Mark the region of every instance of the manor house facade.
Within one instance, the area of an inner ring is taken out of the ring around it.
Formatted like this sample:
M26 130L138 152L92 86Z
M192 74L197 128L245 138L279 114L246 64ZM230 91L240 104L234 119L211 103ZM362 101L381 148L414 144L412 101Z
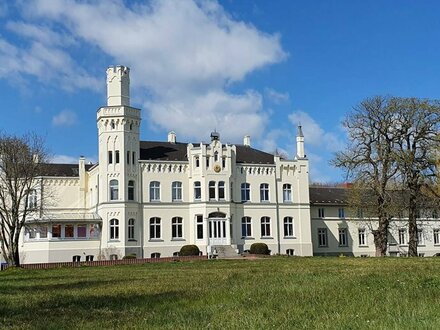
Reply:
M97 110L99 160L98 164L89 164L81 157L78 164L44 164L45 172L40 179L41 187L53 194L54 203L44 208L44 212L33 212L21 237L21 263L34 263L107 259L118 259L130 254L140 258L175 256L183 245L196 244L204 255L214 255L221 249L237 254L249 249L253 242L265 242L273 254L284 254L302 256L344 254L358 256L375 256L375 250L371 231L374 226L349 216L346 210L345 188L309 187L309 162L304 151L304 137L300 126L297 132L295 158L289 160L252 148L249 136L245 136L242 145L222 143L220 133L212 132L209 143L180 143L174 132L170 132L166 142L140 141L141 110L130 106L130 88L129 69L123 65L107 69L107 105ZM419 249L422 254L433 255L440 252L440 229L436 218L429 218L429 226L423 227L421 237L426 237ZM404 255L407 248L407 232L402 221L392 234L397 238L395 248L390 247L390 254ZM38 205L42 190L36 189L29 202Z

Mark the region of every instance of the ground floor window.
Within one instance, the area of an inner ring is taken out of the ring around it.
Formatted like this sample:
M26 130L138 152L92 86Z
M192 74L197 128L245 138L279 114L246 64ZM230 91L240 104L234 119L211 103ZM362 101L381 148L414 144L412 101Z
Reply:
M440 244L440 229L434 229L433 233L434 237L434 244Z
M348 246L348 239L347 228L339 228L338 232L339 234L339 246L344 247Z
M243 217L242 220L242 237L252 237L251 222L251 218L249 217Z
M79 255L75 255L74 257L73 255L73 260L71 261L76 262L80 262L81 260L81 256Z
M318 228L318 243L319 247L326 247L328 246L327 233L327 229L325 228Z
M201 215L196 215L197 231L197 239L203 239L204 235L203 234L203 216Z
M293 218L291 217L285 217L284 220L284 237L292 237L294 236L293 225Z
M160 258L161 254L157 252L155 252L151 254L151 258Z
M180 217L173 217L172 220L172 238L174 239L183 237L183 219Z
M261 237L270 237L271 233L270 218L268 217L262 217L261 220Z
M358 230L359 246L365 246L366 244L366 233L365 229L361 228Z
M287 249L286 251L286 255L290 256L294 256L294 249Z
M93 261L94 260L94 256L92 255L87 255L86 257L86 261L89 262Z

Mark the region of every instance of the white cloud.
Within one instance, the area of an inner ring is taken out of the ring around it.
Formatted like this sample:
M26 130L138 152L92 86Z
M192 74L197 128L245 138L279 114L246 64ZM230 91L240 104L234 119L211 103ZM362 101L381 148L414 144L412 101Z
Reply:
M290 96L288 92L282 93L275 90L271 88L265 88L265 95L267 99L276 104L281 104L286 103L290 100Z
M74 125L77 121L77 114L69 110L63 110L52 118L52 124L55 126L70 126Z
M250 24L235 20L215 1L182 1L178 0L158 1L127 6L121 1L108 1L88 2L68 0L35 0L26 2L22 9L31 20L44 20L63 27L63 31L69 31L71 40L82 40L100 49L116 61L132 67L132 84L135 88L147 90L149 97L143 100L153 124L163 129L174 130L185 136L195 138L205 138L214 127L231 139L241 138L245 133L261 137L268 116L262 110L261 95L254 91L232 94L224 87L243 79L250 73L268 65L282 61L287 55L281 47L279 35L263 33ZM20 33L43 43L47 29L40 24L39 28L26 26L26 32ZM49 49L66 63L69 59L62 56L60 43L53 43ZM90 88L95 83L95 79L89 78ZM84 86L86 76L72 80L81 80ZM10 29L17 28L16 24L10 23ZM66 75L69 80L73 78L68 71ZM56 60L47 54L52 63ZM37 60L35 72L39 68Z

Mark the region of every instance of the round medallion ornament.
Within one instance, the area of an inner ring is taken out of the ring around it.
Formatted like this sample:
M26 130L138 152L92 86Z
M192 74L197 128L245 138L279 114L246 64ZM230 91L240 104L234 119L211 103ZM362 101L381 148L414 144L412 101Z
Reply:
M219 164L216 164L214 167L214 171L217 173L219 173L221 170L221 168Z

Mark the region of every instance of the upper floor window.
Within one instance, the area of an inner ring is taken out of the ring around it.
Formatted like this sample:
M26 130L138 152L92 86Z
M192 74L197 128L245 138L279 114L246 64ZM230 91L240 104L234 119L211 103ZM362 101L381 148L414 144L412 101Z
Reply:
M33 189L29 191L28 196L27 204L27 208L33 210L31 209L36 209L38 205L37 204L37 191L34 189Z
M174 181L172 184L172 201L182 201L182 183L178 181Z
M119 239L119 220L115 219L111 219L110 222L110 227L109 225L110 230L109 237L111 240L115 239Z
M293 218L291 217L285 217L284 220L284 237L293 237L294 235Z
M436 245L440 244L440 229L437 228L433 230L433 232L434 244Z
M115 129L115 122L112 120L110 124L111 129Z
M339 234L339 246L344 247L348 246L347 228L339 228L338 232Z
M157 217L154 217L150 219L150 239L160 239L161 237L161 219Z
M208 156L206 156L206 167L209 168L210 161L210 157Z
M217 162L218 162L218 154L217 150L214 154L214 161Z
M195 167L200 167L200 160L198 156L196 156L195 159Z
M269 201L269 184L265 183L262 183L260 186L260 199L262 202L266 202Z
M118 194L118 180L114 179L112 180L111 180L109 184L110 188L110 200L117 200L119 199Z
M174 239L183 237L183 219L180 217L173 217L172 220L172 238Z
M150 201L160 201L160 182L156 181L152 181L151 183L150 181Z
M111 164L112 164L113 160L113 153L112 151L108 151L108 163Z
M130 164L130 151L127 151L126 154L127 154L126 159L127 164Z
M250 184L248 183L242 183L241 186L241 199L243 202L248 201L250 201Z
M225 168L226 168L226 157L222 157L222 167Z
M128 200L133 201L134 199L135 186L135 182L133 180L129 180L128 185Z
M318 217L320 218L324 218L325 216L324 208L318 208Z
M120 154L119 150L116 150L115 153L115 162L117 165L120 161Z
M224 200L225 198L225 183L224 181L220 181L218 184L218 197L220 200Z
M283 187L283 201L286 202L290 202L292 201L292 197L291 184L284 184Z
M418 229L417 232L417 241L418 245L424 245L424 240L423 229Z
M128 240L134 240L135 238L135 219L132 218L128 220Z
M338 214L339 218L345 218L345 212L344 208L339 208L338 210Z
M209 184L209 199L215 199L216 182L214 181L210 181Z
M267 217L265 216L261 218L261 237L270 237L271 233L271 230L270 217Z
M399 244L401 245L405 245L406 243L406 229L402 228L400 228L398 232L399 234Z
M251 217L243 217L241 222L242 228L241 226L242 232L242 237L252 237L251 219Z
M200 200L201 198L201 185L200 181L195 181L194 184L194 199L196 200Z

